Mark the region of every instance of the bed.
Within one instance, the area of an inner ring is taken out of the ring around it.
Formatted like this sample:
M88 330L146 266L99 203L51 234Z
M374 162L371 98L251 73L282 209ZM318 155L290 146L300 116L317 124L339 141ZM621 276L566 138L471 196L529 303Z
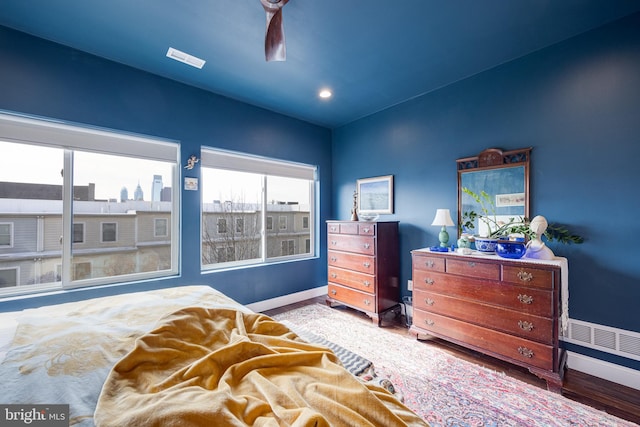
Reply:
M426 424L387 389L374 382L363 379L366 366L358 359L350 372L331 348L293 331L292 327L250 310L208 286L186 286L99 298L9 313L0 313L0 404L69 404L69 426L196 426L223 425L358 426L375 425L394 426Z

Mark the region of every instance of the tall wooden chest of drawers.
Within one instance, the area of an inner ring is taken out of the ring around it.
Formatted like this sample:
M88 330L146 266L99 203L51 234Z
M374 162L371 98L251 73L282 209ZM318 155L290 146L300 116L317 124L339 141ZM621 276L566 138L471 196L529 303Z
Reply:
M508 260L495 255L460 255L456 253L439 253L421 249L412 252L413 304L413 323L410 330L417 335L432 335L527 368L534 374L546 380L549 389L557 392L561 389L566 357L565 352L559 347L561 270L559 265L523 260Z
M398 222L327 221L328 271L328 293L327 304L332 305L338 304L345 305L366 313L379 327L381 313L398 306L400 297L399 278L399 257Z

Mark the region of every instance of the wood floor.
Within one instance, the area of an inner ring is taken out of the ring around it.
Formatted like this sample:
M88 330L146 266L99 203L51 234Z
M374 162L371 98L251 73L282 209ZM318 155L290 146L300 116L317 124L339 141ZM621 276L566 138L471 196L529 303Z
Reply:
M640 425L640 391L577 371L568 369L565 374L562 395L572 400L579 402ZM434 339L418 344L436 346L452 355L506 374L533 385L542 388L546 388L546 383L525 369L459 346L439 339ZM382 318L382 327L397 334L410 335L403 316L397 317L392 314ZM268 315L275 315L305 305L317 303L325 304L325 297L319 297L264 312ZM368 321L368 317L362 313L345 307L335 307L357 318L361 318Z

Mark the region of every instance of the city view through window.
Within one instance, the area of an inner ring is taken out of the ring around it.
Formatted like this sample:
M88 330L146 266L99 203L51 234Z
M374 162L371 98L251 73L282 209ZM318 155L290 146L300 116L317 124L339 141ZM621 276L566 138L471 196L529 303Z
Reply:
M118 281L117 277L172 270L174 261L172 255L172 188L174 163L77 150L66 152L72 160L65 161L65 151L61 148L22 144L0 141L0 272L0 293L9 293L23 287L39 288L58 287L63 283L80 283L87 280ZM71 179L73 190L68 206L72 206L71 227L66 235L63 224L65 216L65 170L74 170ZM65 240L69 240L69 264L65 263Z
M312 255L311 203L313 188L313 181L297 178L272 176L260 174L202 167L203 193L202 250L202 265L213 267L233 263L248 263L284 257Z
M81 286L169 274L177 270L177 251L175 247L174 183L175 163L132 156L64 149L53 146L21 144L0 140L0 287L0 295L71 286ZM313 201L315 196L313 173L306 176L286 176L223 169L203 165L201 169L202 223L201 251L203 269L250 264L314 255ZM65 178L65 171L73 172Z

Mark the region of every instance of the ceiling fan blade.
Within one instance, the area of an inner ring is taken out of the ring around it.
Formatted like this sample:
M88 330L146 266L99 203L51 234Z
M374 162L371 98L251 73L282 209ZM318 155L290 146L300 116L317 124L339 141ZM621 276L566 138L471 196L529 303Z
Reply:
M267 62L274 61L286 61L286 48L282 15L282 8L289 0L260 0L265 10L266 14L265 52L265 58Z

